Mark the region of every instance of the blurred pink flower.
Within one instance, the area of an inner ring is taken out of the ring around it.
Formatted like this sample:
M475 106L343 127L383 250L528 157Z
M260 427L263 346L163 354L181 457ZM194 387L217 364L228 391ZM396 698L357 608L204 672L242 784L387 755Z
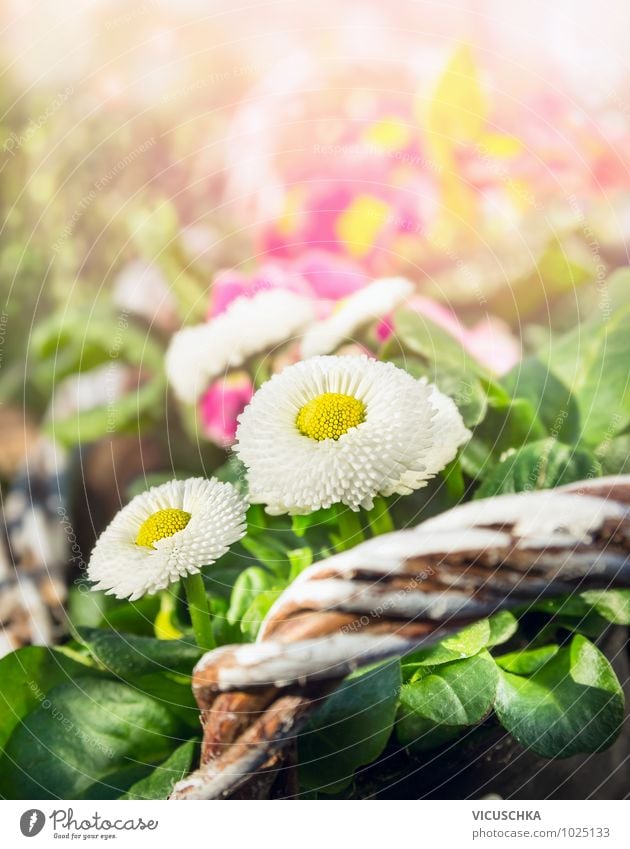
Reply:
M228 269L218 272L213 282L211 292L211 301L208 317L213 318L224 312L233 301L242 296L252 297L262 291L272 289L284 289L308 296L312 294L310 285L302 276L287 265L279 262L270 261L265 263L249 274L232 269Z
M226 310L231 303L239 297L252 297L260 291L270 289L285 289L313 299L322 315L329 311L332 302L342 299L364 287L370 280L365 271L356 262L323 250L305 250L294 259L279 259L267 260L252 272L246 273L231 268L219 271L213 280L208 318L212 319Z
M213 382L199 402L199 409L204 433L213 442L223 447L227 447L234 443L237 424L237 418L251 399L254 391L254 385L247 373L243 371L235 371L224 378L220 378Z
M433 175L417 165L413 168L401 165L399 160L381 152L367 162L346 164L340 172L322 167L319 162L312 163L312 171L286 188L284 213L260 233L260 250L285 258L298 257L309 247L322 250L359 266L372 277L394 273L407 258L405 252L409 236L420 238L435 215L438 202L438 192Z
M362 267L350 260L322 250L314 249L303 251L293 263L293 268L310 284L313 294L319 299L338 300L352 294L367 285L370 279Z

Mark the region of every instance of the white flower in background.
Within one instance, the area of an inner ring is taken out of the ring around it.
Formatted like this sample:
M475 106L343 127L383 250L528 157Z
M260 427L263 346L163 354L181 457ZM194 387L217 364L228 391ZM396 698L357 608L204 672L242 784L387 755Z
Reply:
M177 311L177 302L170 289L168 280L163 272L157 265L138 260L127 263L115 279L113 293L113 303L124 311L141 317L149 323L169 332L178 326Z
M182 577L198 573L204 565L209 565L225 554L229 546L244 536L247 505L231 484L212 479L195 478L182 481L173 481L151 489L137 496L118 513L97 541L88 566L88 578L96 584L92 589L103 590L120 598L136 599L147 593L154 593Z
M242 296L233 301L225 311L207 323L185 328L174 335L166 355L166 370L168 379L179 399L187 403L195 403L212 380L225 372L241 365L251 356L286 341L304 329L314 318L314 307L311 299L285 289L263 290L251 298Z
M248 469L249 501L266 504L269 514L304 514L340 502L355 510L372 507L375 495L406 494L422 486L456 456L457 450L470 436L453 401L425 381L419 381L392 364L357 356L323 356L293 364L261 386L239 419L235 450Z
M305 332L301 345L302 357L307 358L332 352L344 342L353 340L355 333L368 323L382 319L407 300L414 293L414 285L403 277L380 278L341 301L328 318L313 325Z

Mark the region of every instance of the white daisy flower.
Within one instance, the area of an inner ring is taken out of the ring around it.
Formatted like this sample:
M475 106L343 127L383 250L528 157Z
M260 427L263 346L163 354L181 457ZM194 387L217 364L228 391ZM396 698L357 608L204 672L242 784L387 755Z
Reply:
M182 481L175 480L138 495L118 513L97 541L88 566L88 578L96 584L92 589L103 590L120 598L137 599L147 593L154 593L180 578L199 573L202 567L213 563L227 551L229 546L244 536L246 504L232 485L213 479L194 478Z
M266 504L269 514L304 514L340 502L355 510L372 508L375 495L407 494L422 486L456 456L457 450L470 436L453 401L425 381L419 381L392 364L356 356L322 356L294 364L262 385L240 417L235 450L247 467L250 502Z
M214 378L240 365L251 356L290 339L314 319L314 308L312 299L284 289L263 290L251 298L242 296L233 301L225 311L207 323L185 328L174 335L166 355L166 370L168 379L179 399L187 403L195 403Z
M328 318L313 325L305 332L301 345L302 356L306 358L333 352L345 341L352 340L357 331L367 324L385 317L410 297L414 290L413 284L401 276L376 280L341 301Z

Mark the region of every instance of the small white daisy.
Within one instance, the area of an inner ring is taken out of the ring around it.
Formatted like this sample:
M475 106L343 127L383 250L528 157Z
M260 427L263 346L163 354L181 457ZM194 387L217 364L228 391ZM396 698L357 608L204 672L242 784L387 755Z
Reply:
M232 485L213 479L194 478L182 481L175 480L153 488L137 496L119 512L99 538L92 553L88 569L88 578L96 584L92 589L103 590L120 598L138 599L146 593L154 593L180 578L199 573L203 566L211 564L227 552L229 546L244 536L246 504Z
M456 456L457 450L470 436L453 401L425 381L419 381L392 364L357 356L322 356L294 364L262 385L240 417L235 448L248 470L249 498L254 503L265 503L270 514L304 514L340 502L354 510L371 509L375 495L407 494L422 486Z
M408 299L415 290L411 282L401 277L377 279L341 301L327 319L314 324L305 332L301 345L302 356L306 358L333 352L345 341L351 341L358 330L369 323L381 319L389 314Z
M314 319L314 307L311 299L285 289L271 289L262 291L250 298L243 295L231 303L226 311L206 323L185 328L174 335L166 355L166 369L168 380L178 398L185 403L195 403L213 379L230 369L240 366L249 357L290 339Z

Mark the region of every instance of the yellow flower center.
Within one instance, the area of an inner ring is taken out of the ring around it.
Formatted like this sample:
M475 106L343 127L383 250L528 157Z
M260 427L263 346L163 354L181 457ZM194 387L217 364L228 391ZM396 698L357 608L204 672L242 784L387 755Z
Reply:
M191 513L178 509L170 508L157 511L144 521L139 530L136 540L136 544L140 546L153 547L156 541L169 537L182 530L186 527L191 517Z
M339 393L324 393L310 400L299 410L296 421L297 428L303 435L319 441L327 439L338 439L350 429L362 423L365 419L365 405L359 400L351 396Z

